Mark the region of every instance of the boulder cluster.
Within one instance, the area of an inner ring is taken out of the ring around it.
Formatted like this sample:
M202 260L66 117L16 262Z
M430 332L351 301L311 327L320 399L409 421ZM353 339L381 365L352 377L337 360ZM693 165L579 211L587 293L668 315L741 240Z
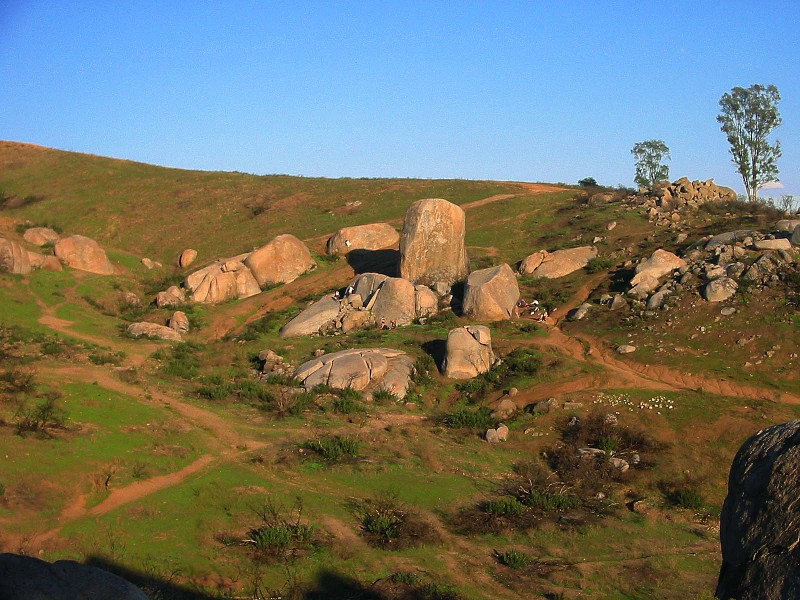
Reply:
M680 211L689 208L695 208L708 202L729 201L738 199L735 190L727 187L715 185L712 178L705 181L696 180L691 181L686 176L671 183L667 181L656 182L652 187L640 189L639 193L628 198L627 202L632 205L644 208L647 212L649 219L659 226L666 226L677 227L681 219Z
M36 246L53 245L54 255L44 254L26 249L18 242L0 237L0 271L24 275L36 268L61 272L63 264L78 270L104 275L113 274L114 269L105 252L96 241L84 236L76 235L62 237L52 229L44 227L31 227L24 232L23 238L26 242Z
M436 314L439 309L439 295L425 285L415 285L408 280L376 273L366 273L356 277L345 290L325 297L312 304L283 327L280 331L281 337L293 337L317 334L347 333L356 329L375 326L386 328L408 325L416 319L423 318Z
M265 245L251 252L217 260L187 276L183 283L184 291L174 286L158 294L155 301L158 306L177 306L188 300L200 303L218 303L236 299L246 298L260 293L262 289L280 283L287 283L316 268L316 264L305 244L294 236L286 234L278 236ZM197 255L196 251L187 248L181 255L178 263L183 267L191 265Z
M628 306L630 300L636 309L655 310L663 306L670 295L688 291L696 292L709 302L723 302L732 298L743 284L752 292L779 284L785 277L790 268L798 264L797 247L800 243L800 238L795 245L785 232L776 227L776 233L769 234L748 230L736 230L702 238L687 248L682 257L660 248L637 265L627 293L604 297L600 300L614 311ZM588 306L583 306L571 316L575 319L583 318L588 310ZM795 227L795 232L800 231L800 227Z

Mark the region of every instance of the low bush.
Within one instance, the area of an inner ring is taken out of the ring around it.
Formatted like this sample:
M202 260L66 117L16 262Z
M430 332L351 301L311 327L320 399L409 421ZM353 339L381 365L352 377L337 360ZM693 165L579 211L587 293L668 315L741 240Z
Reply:
M589 260L585 268L588 272L592 274L604 271L610 268L616 264L617 260L609 257L596 257Z
M526 506L514 497L502 497L498 499L486 501L480 505L480 509L487 514L497 517L517 517L525 514Z
M184 342L173 345L170 349L163 349L154 353L154 358L166 361L161 368L163 373L184 379L193 379L198 375L200 362L196 355L202 350L202 346L198 344L190 342Z
M0 389L8 393L14 394L31 393L36 389L36 373L34 369L25 367L14 366L6 369L0 372Z
M15 415L15 430L18 435L23 436L27 433L34 433L49 436L49 429L63 428L68 416L67 411L58 404L61 395L58 391L49 392L35 405L31 406L26 402L21 403Z
M376 546L386 549L403 549L439 541L439 537L431 525L420 518L418 514L392 494L383 494L371 499L363 500L355 504L355 511L363 533L368 542Z
M357 438L353 436L330 435L321 437L317 439L304 442L301 447L317 454L327 461L333 463L356 458L361 448L361 444Z
M119 366L125 357L125 353L121 351L115 352L109 351L107 352L96 352L89 354L88 358L91 363L98 365L105 365L109 364Z
M384 388L379 388L372 393L372 397L374 402L383 404L392 403L398 402L400 399L397 395L388 389Z
M294 557L302 550L311 548L317 543L315 529L310 525L301 522L303 505L299 499L294 511L287 511L281 506L268 499L263 506L254 510L261 517L261 524L248 531L248 537L244 542L255 550L257 557L263 560L278 557L284 558Z

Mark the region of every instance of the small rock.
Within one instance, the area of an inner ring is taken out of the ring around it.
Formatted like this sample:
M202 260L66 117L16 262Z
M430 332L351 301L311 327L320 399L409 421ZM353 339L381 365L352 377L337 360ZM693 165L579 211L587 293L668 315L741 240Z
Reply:
M507 426L501 423L496 430L497 436L499 441L506 441L508 438L510 432Z
M626 344L617 347L616 352L620 354L624 354L631 353L636 351L636 347L632 345Z
M723 307L725 308L721 309L720 314L723 316L730 316L736 313L736 309L733 307Z
M513 387L508 390L508 395L509 397L513 397L517 395L518 393L518 389L515 387Z
M507 397L501 399L494 411L491 414L492 417L498 419L507 419L513 416L517 412L518 408L514 402L514 401Z
M617 226L617 222L615 221L611 221L606 225L606 229L607 231L611 231Z

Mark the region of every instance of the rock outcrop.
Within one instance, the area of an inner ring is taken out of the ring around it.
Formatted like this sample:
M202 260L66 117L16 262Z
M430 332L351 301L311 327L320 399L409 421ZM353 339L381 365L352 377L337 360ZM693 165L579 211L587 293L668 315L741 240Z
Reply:
M470 325L454 329L449 332L446 347L446 353L441 370L445 376L452 379L471 379L489 370L495 360L491 345L491 334L488 327L477 325Z
M673 253L662 249L658 249L647 259L639 263L636 268L634 277L630 281L631 288L627 293L631 295L643 299L659 287L659 280L666 275L671 273L676 270L686 266L686 261L677 256Z
M628 198L627 203L645 208L651 221L655 222L657 226L664 226L677 227L681 219L680 212L686 209L695 208L708 202L730 201L737 199L737 194L732 188L715 185L712 178L704 181L696 180L692 181L685 176L671 183L666 181L655 183L651 188L641 189L639 193Z
M715 597L725 600L781 600L800 597L800 545L796 542L800 536L800 514L797 509L797 499L800 494L800 420L764 429L745 442L735 457L729 475L728 494L721 513L721 533L722 564Z
M147 600L147 596L139 588L122 578L99 568L67 560L61 560L51 563L32 557L14 554L0 554L0 599L9 600Z
M416 202L406 212L400 243L400 276L414 283L432 286L438 282L451 284L465 280L469 272L469 265L465 243L465 214L462 208L443 199L424 199Z
M408 325L417 318L430 316L438 311L438 296L426 286L419 285L415 286L407 280L400 278L394 278L375 273L367 273L357 276L342 294L338 293L333 296L327 296L312 304L283 327L280 332L281 337L288 337L341 332L345 333L368 326L393 327Z
M63 268L58 258L53 255L44 255L31 251L27 251L28 257L32 269L41 269L51 271L63 271Z
M518 269L520 274L528 276L533 274L540 265L541 265L548 253L547 251L541 250L528 256L522 260Z
M179 333L185 333L189 331L190 327L189 319L186 314L182 311L175 311L168 321L168 326Z
M244 261L245 266L250 270L261 288L280 283L287 283L293 281L299 276L316 268L316 264L305 244L295 236L288 234L284 234L276 237L265 245L249 254Z
M114 269L105 252L94 239L79 235L72 235L58 240L55 245L55 255L67 266L80 270L103 275L114 274Z
M784 219L776 222L775 227L777 231L789 233L791 234L800 224L800 219Z
M157 339L175 341L181 341L182 338L179 332L169 327L148 322L136 322L128 326L127 330L127 334L135 338L142 337L146 337L152 339Z
M343 255L353 250L376 250L395 246L400 238L399 233L390 225L386 223L376 223L343 228L336 232L327 242L327 254L332 255Z
M200 303L218 303L240 298L246 298L260 293L261 289L253 274L241 260L245 255L240 256L222 261L218 261L200 270L193 273L186 278L184 285L189 291L191 300Z
M47 227L33 227L25 230L23 234L23 239L29 243L38 246L42 246L48 244L53 244L58 241L60 235L54 230Z
M28 253L19 243L4 238L0 238L0 271L16 274L20 274L24 275L31 273L31 266Z
M413 360L409 355L401 351L384 348L371 348L367 349L351 349L321 356L305 363L296 370L295 377L308 389L321 384L337 389L351 388L368 394L378 390L386 390L401 398L405 396L413 369Z
M563 277L586 266L591 259L597 257L597 249L592 246L579 247L561 250L550 253L543 251L542 262L530 274L531 277L538 278L546 278L551 279Z
M496 321L510 319L513 315L515 306L521 296L516 278L510 266L506 264L472 272L469 276L465 285L462 309L465 316L477 321Z

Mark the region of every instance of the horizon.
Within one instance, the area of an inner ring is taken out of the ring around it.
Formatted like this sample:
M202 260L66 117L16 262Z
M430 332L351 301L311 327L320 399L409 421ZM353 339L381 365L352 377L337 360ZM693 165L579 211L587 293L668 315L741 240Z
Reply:
M629 150L638 141L662 138L671 150L670 178L710 179L743 192L717 120L719 98L733 87L775 83L783 96L779 108L785 122L771 138L782 141L781 187L762 188L762 196L800 193L798 122L800 82L796 68L800 51L791 39L800 8L792 2L772 2L755 13L747 2L731 2L720 15L716 6L678 3L667 11L649 6L595 7L576 3L562 7L522 3L451 8L414 3L301 7L279 3L237 3L235 9L149 3L114 8L98 3L11 3L0 10L0 72L12 92L0 100L0 131L8 140L180 169L335 178L391 178L561 182L574 184L588 176L607 186L633 186L634 162ZM770 43L753 51L728 40L750 38L754 32L770 35ZM686 34L673 44L664 33L679 22Z

